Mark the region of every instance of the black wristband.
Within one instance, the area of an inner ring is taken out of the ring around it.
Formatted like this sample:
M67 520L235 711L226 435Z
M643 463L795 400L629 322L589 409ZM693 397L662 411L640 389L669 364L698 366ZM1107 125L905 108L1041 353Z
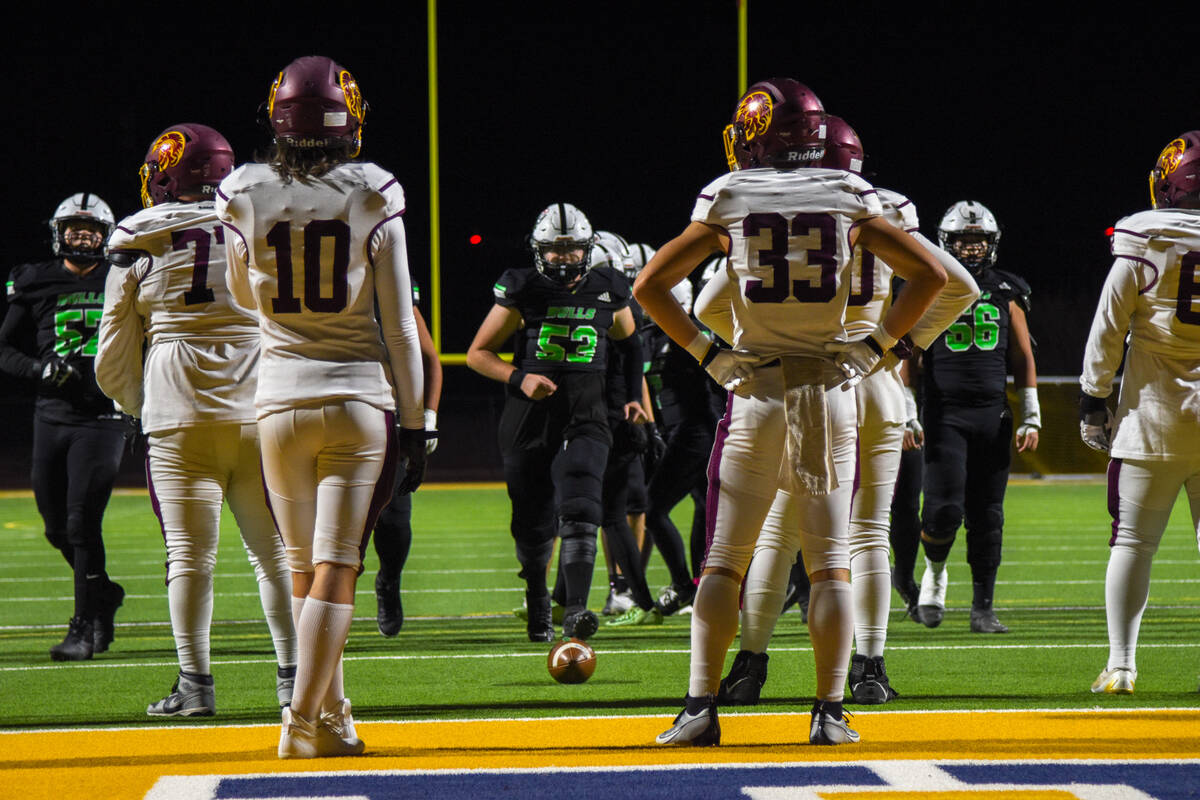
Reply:
M519 369L515 369L508 377L507 382L510 386L520 389L523 379L527 373Z
M706 368L715 358L719 353L721 349L715 342L710 342L709 347L700 361L701 368Z
M909 334L904 334L890 350L895 354L898 359L902 360L906 360L911 358L914 352L914 344Z
M872 336L868 335L864 340L864 342L877 356L882 357L884 352L881 346Z
M1089 414L1098 413L1102 415L1106 408L1106 399L1095 397L1081 390L1079 398L1079 407L1080 419L1084 420Z

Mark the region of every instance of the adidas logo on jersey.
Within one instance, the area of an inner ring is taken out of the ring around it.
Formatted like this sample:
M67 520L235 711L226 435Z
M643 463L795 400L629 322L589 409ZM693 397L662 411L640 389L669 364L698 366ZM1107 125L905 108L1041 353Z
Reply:
M612 299L609 293L606 291L599 294L598 300L605 302L612 302Z

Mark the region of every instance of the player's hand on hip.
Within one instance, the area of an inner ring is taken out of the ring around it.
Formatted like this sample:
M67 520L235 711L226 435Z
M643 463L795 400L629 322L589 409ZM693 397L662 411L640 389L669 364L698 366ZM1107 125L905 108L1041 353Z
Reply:
M884 354L884 349L871 337L869 336L861 340L848 343L827 343L824 348L833 355L834 362L848 378L843 388L850 388L855 386L871 373Z
M752 377L754 364L759 360L754 353L714 345L701 364L711 377L719 384L728 390L733 390Z

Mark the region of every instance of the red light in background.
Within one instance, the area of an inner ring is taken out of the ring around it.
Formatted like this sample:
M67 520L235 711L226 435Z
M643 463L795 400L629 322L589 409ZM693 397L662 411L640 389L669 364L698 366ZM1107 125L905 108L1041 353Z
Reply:
M469 243L473 245L477 245L481 243L483 238L478 234L474 234L469 237Z
M1114 235L1115 231L1115 228L1110 226L1110 227L1106 229L1105 233L1106 237L1111 239Z

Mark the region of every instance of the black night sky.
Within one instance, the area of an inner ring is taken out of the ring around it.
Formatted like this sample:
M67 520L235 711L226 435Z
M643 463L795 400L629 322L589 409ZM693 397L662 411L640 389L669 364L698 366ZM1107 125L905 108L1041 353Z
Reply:
M1075 14L1049 3L838 4L749 0L749 80L786 75L806 83L861 134L873 182L909 195L921 211L923 231L933 239L943 210L957 199L978 199L993 209L1003 228L999 265L1024 275L1034 287L1032 322L1042 374L1077 374L1088 321L1109 263L1105 229L1120 217L1148 206L1146 175L1164 144L1183 131L1200 127L1194 69L1200 15L1186 4L1104 18L1096 9ZM657 246L685 227L696 191L725 170L719 135L738 97L735 0L667 3L625 0L478 4L442 0L439 19L443 351L462 352L489 306L491 282L506 268L529 257L520 247L539 209L558 199L576 203L600 227ZM224 132L243 162L268 141L254 118L278 69L300 54L328 54L354 72L369 104L363 156L393 171L407 189L412 272L423 287L430 286L426 2L409 0L390 4L249 4L237 15L219 6L162 3L79 15L56 6L30 27L9 27L6 58L9 158L5 207L7 265L47 257L48 233L44 223L60 199L77 190L97 192L123 217L138 208L137 168L149 142L170 123L202 121Z

